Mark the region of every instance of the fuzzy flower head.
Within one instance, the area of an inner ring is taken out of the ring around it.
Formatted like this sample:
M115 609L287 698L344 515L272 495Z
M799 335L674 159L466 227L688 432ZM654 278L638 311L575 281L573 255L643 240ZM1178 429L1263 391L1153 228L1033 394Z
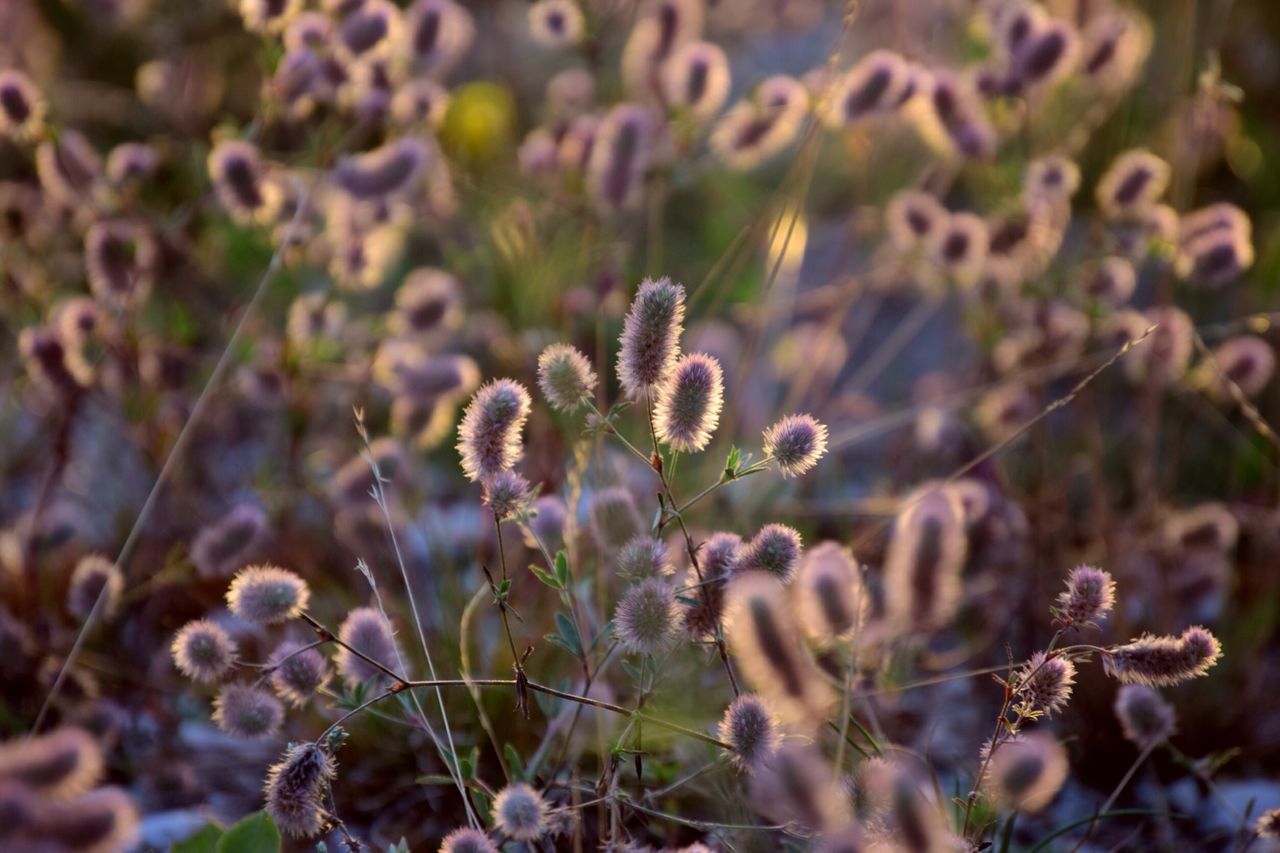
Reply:
M484 479L482 483L482 500L499 520L519 516L526 511L533 497L533 488L524 477L511 470L504 470Z
M906 507L898 516L886 555L884 568L886 609L889 622L899 631L943 626L951 620L959 606L961 587L961 573L968 553L968 541L963 522L963 508L953 496L925 487L926 491L918 498L915 492L904 499Z
M1065 750L1057 740L1042 732L1032 732L1019 735L1003 744L991 757L984 783L995 802L1005 807L1034 814L1046 807L1061 789L1069 773L1069 761Z
M0 137L7 137L20 141L30 139L39 133L42 126L45 106L38 90L27 76L20 71L9 69L0 72Z
M531 407L531 400L524 386L512 379L499 379L482 386L476 393L465 410L459 430L458 450L461 456L463 471L468 480L477 481L511 468L523 453L521 433Z
M1169 183L1171 172L1169 164L1145 149L1134 149L1119 156L1099 180L1096 190L1096 197L1099 206L1107 217L1114 219L1124 219L1131 218L1154 205L1163 194Z
M802 551L802 541L799 532L786 525L774 523L761 528L753 538L747 543L740 556L737 568L740 572L755 570L768 572L784 583L789 581L799 563Z
M44 735L22 739L0 744L0 785L13 782L51 801L63 801L79 796L99 782L103 769L103 759L99 745L88 732L80 728L62 727Z
M1173 707L1152 687L1142 684L1124 684L1117 693L1114 709L1124 737L1141 749L1163 742L1176 730L1176 717Z
M280 761L270 767L264 786L266 810L283 833L291 837L302 838L314 836L324 828L326 820L322 802L325 784L335 776L334 762L326 752L314 743L304 742L289 747Z
M1266 839L1280 839L1280 808L1274 808L1262 814L1257 820L1255 826L1255 831L1259 837Z
M528 8L530 34L537 43L546 48L557 49L578 43L582 39L584 28L584 16L582 11L574 0L538 0Z
M745 693L737 697L727 708L719 724L718 731L719 738L730 745L733 762L745 772L775 751L781 742L781 735L777 720L762 699L755 694Z
M646 279L641 285L624 321L618 364L618 375L624 391L632 397L639 397L649 390L657 390L675 370L685 311L685 288L665 277L657 280Z
M353 648L369 658L388 667L393 667L398 660L398 649L394 638L385 620L376 608L362 607L351 611L344 620L339 629L339 639L347 646ZM340 675L349 686L354 687L372 678L385 678L385 673L343 647L335 657L335 664Z
M190 555L201 577L223 577L229 575L243 567L266 532L267 520L262 510L254 504L245 503L237 505L214 523L200 529L192 543Z
M669 649L677 637L679 612L671 586L660 578L651 578L633 586L624 594L618 605L614 619L615 629L618 639L627 651L634 653L655 655Z
M532 841L542 835L547 827L548 806L542 796L528 784L516 783L503 788L494 800L492 810L495 827L511 838L518 841Z
M723 403L723 374L719 362L713 357L703 354L691 354L680 358L672 374L659 390L655 411L655 421L658 438L677 452L698 452L707 446L718 423Z
M446 835L442 841L440 848L440 853L498 853L498 848L483 831L467 827L463 827L455 830Z
M617 559L619 573L628 578L639 581L655 578L668 577L674 573L674 568L668 559L665 543L647 534L641 533L628 540L619 552Z
M276 648L271 657L273 667L270 678L273 687L280 698L294 706L302 706L321 688L330 675L324 656L314 648L307 648L295 641L286 641Z
M729 93L731 80L728 60L723 50L710 42L695 41L679 46L664 63L661 72L663 94L666 102L700 121L709 119L722 107Z
M234 642L224 629L215 623L202 619L187 623L176 635L171 645L171 654L177 668L188 677L202 683L214 683L220 680L233 666L237 652Z
M1109 573L1097 567L1081 565L1070 572L1067 582L1067 589L1059 594L1055 611L1056 620L1065 628L1078 627L1098 627L1099 622L1107 617L1115 603L1115 582Z
M111 617L117 609L124 582L121 570L115 562L101 555L87 555L79 560L71 577L66 603L68 612L78 619L86 619L97 605L104 616ZM103 601L98 605L100 597Z
M214 702L213 722L223 731L236 738L249 739L267 737L277 732L283 721L283 708L279 700L266 690L247 684L227 684L220 692Z
M871 597L863 584L857 563L849 549L829 540L807 550L800 564L794 585L797 611L807 634L820 644L833 644L853 634L864 621Z
M547 347L540 355L538 361L538 385L551 407L561 411L574 411L594 394L598 379L589 360L577 349L567 344L554 344Z
M1186 628L1179 637L1145 635L1127 644L1113 649L1103 657L1104 667L1108 674L1125 684L1143 684L1156 687L1174 685L1190 679L1205 675L1221 656L1221 645L1211 632L1199 626Z
M310 593L307 584L293 572L271 565L249 566L241 571L233 578L226 595L229 608L235 615L252 623L264 625L282 622L296 617L307 608Z
M793 414L785 417L765 430L763 436L763 447L765 455L775 460L783 477L797 477L812 469L826 452L828 444L828 431L826 426L807 414Z
M1017 675L1015 685L1016 695L1033 710L1051 715L1062 710L1069 701L1075 675L1075 666L1070 660L1062 656L1047 658L1043 652L1037 652L1030 658L1025 666Z

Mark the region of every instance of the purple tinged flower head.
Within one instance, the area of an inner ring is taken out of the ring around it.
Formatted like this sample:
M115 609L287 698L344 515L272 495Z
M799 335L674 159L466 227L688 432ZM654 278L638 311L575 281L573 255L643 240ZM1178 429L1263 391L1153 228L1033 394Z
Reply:
M569 412L576 410L594 394L598 378L588 358L576 348L567 344L559 343L548 346L538 357L538 385L551 407L557 410Z
M1045 652L1036 652L1015 676L1014 690L1017 696L1034 710L1050 715L1061 711L1069 701L1075 675L1075 666L1066 656L1046 657Z
M863 622L870 603L870 596L863 584L857 563L849 549L831 541L826 541L806 550L800 564L794 584L798 615L807 633L820 644L830 645L851 636Z
M596 132L587 164L588 182L597 204L604 210L613 211L634 207L642 198L643 180L653 154L657 125L655 118L649 109L638 104L622 103L611 109L601 122Z
M704 121L715 115L723 105L729 93L731 79L728 61L724 52L720 47L709 42L695 41L682 44L662 65L662 89L666 103L685 112L697 121Z
M1280 806L1269 810L1260 815L1255 824L1255 831L1259 837L1266 839L1280 839Z
M36 811L34 824L35 845L17 849L96 851L114 851L135 849L139 833L139 816L137 807L128 793L120 787L108 786L88 791L70 802L42 803Z
M47 734L12 741L0 744L0 784L13 783L31 791L50 801L65 801L80 796L100 781L103 769L103 759L99 745L89 733L82 729L73 727L61 727Z
M499 379L482 386L476 393L465 410L459 429L458 450L461 456L463 473L471 481L480 480L511 468L523 453L521 433L532 406L528 392L522 384L510 379Z
M1092 16L1083 26L1081 32L1082 49L1078 66L1087 81L1104 92L1113 93L1129 88L1137 78L1150 52L1152 39L1150 24L1131 12L1118 7Z
M1080 287L1086 295L1114 306L1120 305L1128 301L1136 289L1137 277L1132 261L1122 256L1111 256L1101 260L1096 264L1086 266Z
M674 568L668 559L665 543L646 533L640 533L628 540L620 550L617 559L618 571L623 576L636 581L669 577L674 573Z
M370 607L362 607L350 611L339 628L339 638L343 643L384 666L394 669L399 657L396 641L386 621L377 609ZM372 678L385 679L386 674L346 648L341 648L335 658L335 664L339 674L350 687L355 687Z
M706 448L718 423L723 403L723 373L719 362L709 355L695 353L681 357L670 376L659 388L654 414L657 438L677 452L697 452Z
M326 825L326 813L322 805L325 787L335 774L334 760L314 742L304 742L289 746L280 760L269 768L264 786L266 810L282 833L293 838L306 838L317 835Z
M730 745L733 761L742 771L749 771L761 761L773 753L781 743L781 734L778 722L763 700L755 694L742 693L728 706L719 724L718 731L719 739Z
M646 392L658 390L672 374L676 365L685 312L685 288L664 277L656 280L648 278L642 282L626 316L620 342L618 373L623 390L633 398L642 397Z
M932 194L916 190L902 190L892 195L885 209L885 224L889 239L893 246L901 252L908 252L932 242L945 224L950 215Z
M1023 183L1023 199L1030 201L1043 201L1058 205L1067 204L1079 188L1081 177L1079 166L1063 155L1048 155L1032 161L1027 167Z
M152 176L159 166L160 158L155 148L145 143L125 142L114 147L108 155L106 166L107 177L115 187L121 188L136 184Z
M1087 565L1081 565L1072 570L1068 576L1067 589L1058 595L1055 613L1056 619L1064 628L1081 627L1098 627L1099 622L1107 617L1115 603L1115 582L1109 573L1099 568Z
M1066 22L1054 19L1043 24L1015 49L1010 76L1020 89L1058 81L1074 69L1079 53L1079 38L1074 28Z
M267 625L285 621L296 617L308 607L310 592L307 584L293 572L271 565L245 567L233 579L226 594L229 609L237 616L255 624Z
M629 652L640 654L656 655L668 650L677 638L679 612L672 588L663 578L650 578L634 585L624 593L617 607L614 618L614 628L621 645Z
M242 503L237 505L212 524L200 529L191 545L191 558L201 577L226 577L244 566L266 532L266 515L256 504Z
M202 619L189 622L178 632L171 644L171 654L177 668L186 676L200 682L216 683L234 666L237 650L232 639L222 627L210 621Z
M101 221L93 224L85 235L85 267L90 286L96 296L104 302L117 305L134 304L144 299L151 288L158 263L159 251L155 241L145 229L133 223L122 221Z
M309 648L295 641L285 641L278 646L271 655L271 670L270 681L278 696L289 704L298 707L307 703L329 678L329 669L324 657L316 648Z
M759 166L783 150L796 139L809 108L808 93L803 83L787 75L776 75L762 81L752 97L745 98L734 105L720 118L709 136L710 149L727 167L736 171L748 171Z
M246 29L252 32L273 35L283 31L295 15L301 11L303 5L302 0L240 0L239 10Z
M1103 658L1104 667L1108 674L1125 684L1143 684L1154 687L1169 686L1204 675L1221 658L1221 645L1211 632L1199 626L1186 628L1179 637L1145 635L1125 645L1111 649Z
M439 853L498 853L498 848L488 836L482 831L467 827L462 827L454 830L443 838L440 848Z
M279 700L265 689L247 684L228 684L222 688L214 702L213 722L223 731L236 738L251 739L266 737L277 732L283 721L283 708Z
M334 171L336 183L353 197L365 201L385 199L411 190L423 173L431 153L422 141L409 137L402 137L390 141L377 148L361 154L348 156L338 163Z
M1173 707L1153 688L1144 684L1124 684L1117 693L1114 709L1124 737L1142 750L1164 741L1173 734L1176 728L1176 716Z
M42 126L45 106L38 90L27 75L16 69L0 70L0 137L7 137L19 141L31 139L38 134Z
M885 600L888 622L898 631L938 628L948 623L958 609L961 590L961 574L968 552L968 541L963 521L963 509L953 495L926 487L923 495L911 494L904 498L905 507L895 522L884 564Z
M736 572L763 571L769 573L784 583L788 582L800 561L802 550L802 541L799 532L793 528L783 524L771 523L760 529L757 533L745 546L740 555L736 568Z
M1128 378L1136 384L1152 382L1162 387L1182 378L1186 372L1194 346L1193 342L1194 324L1186 312L1172 305L1151 308L1143 318L1134 340L1143 335L1148 327L1155 326L1144 342L1124 357L1124 365Z
M1214 350L1211 363L1207 361L1197 368L1197 377L1212 399L1219 402L1234 402L1235 398L1230 385L1234 384L1246 399L1255 397L1260 394L1270 381L1274 373L1276 358L1271 344L1259 337L1251 335L1242 335L1226 340Z
M1171 173L1168 163L1145 149L1134 149L1121 154L1111 165L1098 182L1096 189L1096 197L1099 207L1109 219L1126 219L1131 218L1156 204L1168 185Z
M564 542L565 527L568 517L568 508L563 498L558 495L549 494L538 497L532 504L527 522L529 529L524 535L526 543L530 548L537 548L539 539L552 554L561 549Z
M783 744L759 762L753 770L749 783L749 799L761 813L772 822L791 824L817 835L849 824L848 800L827 761L816 747L789 742Z
M763 436L763 450L766 457L774 459L783 477L797 477L813 469L828 447L828 428L808 414L793 414L783 418L765 430Z
M525 478L512 470L504 470L496 473L482 480L482 502L489 507L497 519L501 520L518 516L525 512L533 498L533 488Z
M266 179L264 166L257 148L244 140L224 140L216 145L209 154L207 166L210 177L224 208L237 220L248 223L264 223L273 220L283 200L280 188Z
M502 789L493 801L492 811L495 828L516 841L532 841L543 835L547 828L548 806L541 794L525 783L514 783Z
M1171 546L1180 551L1192 552L1203 551L1229 554L1236 546L1239 536L1239 521L1223 503L1208 502L1180 511L1170 516L1164 524L1164 537Z
M699 550L698 555L701 572L705 585L698 590L683 596L688 600L684 615L684 625L689 634L697 640L715 636L723 614L726 582L736 569L743 553L743 542L738 535L728 532L717 532L708 538Z
M1064 747L1052 736L1038 731L1018 735L1003 744L992 754L983 783L994 802L1003 807L1031 813L1042 811L1060 791L1069 774L1069 761Z
M846 74L836 81L832 95L827 121L832 127L849 127L872 115L896 109L903 102L906 89L913 84L907 63L899 54L886 50L875 50L866 55Z
M475 23L472 15L463 5L452 0L417 0L404 14L410 55L417 70L432 77L441 78L463 58L472 45L475 35Z
M71 577L66 600L67 611L73 616L82 620L88 618L101 596L102 600L99 610L104 617L109 618L114 615L118 606L124 582L123 574L115 562L102 555L87 555L78 561Z
M528 16L530 34L535 42L544 47L552 49L558 49L578 43L582 38L584 29L584 15L575 0L538 0L529 7Z
M990 248L990 235L986 221L972 213L957 213L949 216L942 228L936 232L930 248L935 262L940 269L956 282L965 286L971 286L976 283L983 270Z

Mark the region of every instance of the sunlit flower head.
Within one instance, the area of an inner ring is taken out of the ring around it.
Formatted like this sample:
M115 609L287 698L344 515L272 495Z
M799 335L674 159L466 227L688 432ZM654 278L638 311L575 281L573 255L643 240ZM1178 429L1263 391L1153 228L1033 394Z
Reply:
M781 743L781 732L775 717L761 698L751 693L743 693L729 705L721 719L718 729L719 738L730 745L733 761L741 770L748 770L773 753Z
M933 242L949 218L949 214L933 195L915 190L902 190L892 195L885 209L885 222L889 240L896 249L905 252Z
M819 644L830 645L855 634L864 623L871 599L869 591L864 587L858 565L849 549L831 541L825 541L806 550L798 568L793 585L797 614L807 634Z
M243 568L233 579L226 594L228 606L235 615L250 622L263 625L277 623L294 618L308 607L310 592L306 583L293 572L271 565L262 565Z
M709 42L695 41L679 46L662 65L662 92L667 104L685 112L696 120L704 121L715 115L724 104L730 89L730 73L728 61L724 52L720 47Z
M319 746L309 741L290 746L279 761L270 767L264 785L265 809L282 833L292 838L307 838L317 835L325 826L327 813L322 803L326 784L336 775L333 759Z
M907 88L913 83L907 64L899 54L886 50L875 50L863 57L851 70L836 81L832 90L826 120L832 127L848 127L872 115L896 109L903 101Z
M524 783L514 783L499 791L493 802L492 811L495 826L498 830L516 841L532 841L544 834L547 828L548 807L546 801L535 789Z
M273 651L270 661L271 669L270 681L278 696L290 705L303 706L322 688L329 677L329 668L323 655L316 648L309 648L298 642L290 640L282 643Z
M531 410L531 400L525 387L512 379L499 379L482 386L468 404L459 427L459 437L457 448L461 456L463 472L469 480L479 480L511 468L519 459L523 452L521 432Z
M983 784L995 802L1004 807L1034 814L1044 809L1060 791L1069 773L1069 762L1065 749L1050 735L1038 731L1020 734L1003 744L992 754Z
M482 479L482 501L494 514L500 520L515 517L524 513L534 496L534 489L525 478L511 470L504 470Z
M275 34L284 30L295 15L299 13L303 6L302 0L240 0L239 9L246 28L254 33Z
M765 163L791 144L797 136L809 106L808 94L803 84L791 77L778 75L763 80L753 95L737 103L726 112L715 126L709 139L710 148L728 168L738 171L748 171Z
M585 21L582 11L575 0L538 0L529 7L528 15L530 35L536 43L546 48L557 49L577 44L583 37Z
M246 739L262 738L275 734L283 722L283 708L279 700L265 689L247 684L228 684L222 688L214 702L213 721L224 732L234 737Z
M658 127L653 113L645 107L636 104L624 103L615 107L606 114L596 130L587 163L588 183L598 205L605 210L615 211L636 206L642 197L644 181L652 156Z
M953 497L943 491L929 491L919 497L913 493L904 498L905 507L896 520L884 565L886 615L891 625L898 631L908 631L914 628L938 628L946 625L958 610L961 588L961 571L967 557L968 543L964 528L962 511Z
M177 634L171 644L171 654L177 668L186 676L200 682L214 683L220 680L234 665L237 652L234 642L225 630L215 623L202 619L187 623Z
M350 611L339 628L339 638L344 644L364 656L357 655L347 648L340 648L335 658L335 665L339 674L351 688L373 678L386 679L386 674L363 658L366 657L394 671L400 658L397 645L386 620L376 608L362 607Z
M0 137L9 137L20 142L34 138L42 130L45 105L40 93L27 75L16 69L0 70Z
M643 397L646 392L657 391L673 373L679 356L678 348L685 312L685 288L665 277L660 279L647 279L642 282L625 319L618 360L618 374L623 390L632 397Z
M619 573L625 577L638 581L654 578L668 577L674 573L674 568L668 559L666 547L662 541L646 533L641 533L629 539L618 553L617 566Z
M573 411L591 399L597 385L598 378L588 358L573 346L566 344L551 344L538 357L538 386L552 408L562 411Z
M1228 339L1213 350L1211 362L1207 361L1199 366L1196 371L1199 381L1213 400L1220 402L1232 402L1235 398L1230 385L1233 384L1246 399L1257 397L1268 385L1274 373L1276 358L1274 349L1265 339L1251 335L1243 335Z
M1202 627L1195 626L1185 629L1179 637L1146 635L1114 649L1102 657L1107 674L1126 684L1143 684L1155 687L1174 685L1206 674L1220 658L1222 653L1220 644L1214 635Z
M672 588L663 578L651 578L633 585L623 595L614 614L614 630L623 648L632 653L655 655L668 650L679 636L677 632L679 613Z
M472 14L462 5L452 0L417 0L405 13L406 32L410 55L417 70L440 79L449 73L467 53L475 38L475 24Z
M1048 657L1042 652L1036 652L1016 674L1014 683L1016 695L1033 709L1051 715L1062 710L1070 699L1075 673L1075 666L1068 658L1061 656Z
M224 208L236 219L248 223L265 223L274 219L283 201L283 194L279 186L267 178L265 168L258 151L251 143L240 140L225 140L216 145L209 154L207 166L211 181Z
M498 853L498 848L483 831L467 827L462 827L454 830L443 838L440 848L440 853Z
M1095 627L1108 616L1115 604L1115 582L1109 573L1099 568L1087 565L1082 565L1073 569L1068 576L1067 588L1057 596L1056 617L1064 627Z
M89 733L80 728L64 726L42 735L14 740L0 744L0 783L13 783L28 789L49 801L65 801L80 796L100 781L103 771L103 757L99 745Z
M1120 219L1130 217L1155 204L1163 194L1170 180L1170 167L1165 161L1144 149L1134 149L1121 154L1111 165L1099 181L1095 192L1098 205L1109 218Z
M719 362L711 356L698 353L683 356L677 363L671 375L659 388L654 413L657 438L679 452L698 452L707 446L717 425L723 402L723 374Z
M763 435L763 448L765 456L773 460L784 477L794 477L802 475L815 467L819 459L825 454L828 444L828 428L806 413L786 416L766 429Z

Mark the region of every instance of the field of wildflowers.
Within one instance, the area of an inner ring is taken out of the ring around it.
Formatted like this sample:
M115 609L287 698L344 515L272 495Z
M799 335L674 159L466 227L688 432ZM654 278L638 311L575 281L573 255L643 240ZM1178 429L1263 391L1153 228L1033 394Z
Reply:
M1280 312L1280 7L1257 0L0 0L0 851L780 851L1280 851L1280 383L1274 379Z

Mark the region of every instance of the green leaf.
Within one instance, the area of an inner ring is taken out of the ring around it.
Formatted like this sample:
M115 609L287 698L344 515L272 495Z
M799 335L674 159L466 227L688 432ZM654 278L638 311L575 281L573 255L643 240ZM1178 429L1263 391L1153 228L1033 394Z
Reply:
M507 764L515 779L522 781L527 781L526 769L523 760L517 751L510 743L504 745L504 753Z
M215 853L218 849L218 842L224 831L217 825L210 823L201 828L196 834L184 841L175 843L172 848L172 853Z
M459 758L460 770L460 774L463 779L469 781L473 779L478 765L479 757L479 750L477 746L473 746L469 754Z
M553 589L559 590L561 586L551 574L534 564L530 564L529 569L541 582Z
M442 785L451 786L455 784L454 780L451 776L444 774L429 774L420 776L415 779L416 784L431 786Z
M569 643L570 650L578 657L583 657L583 652L581 639L576 626L570 618L563 611L557 611L554 618L559 634Z
M215 853L278 853L281 849L281 835L274 823L265 811L258 811L241 820L225 832L218 841Z
M571 579L570 576L567 556L564 551L560 551L556 554L555 561L555 576L561 588L568 588Z

